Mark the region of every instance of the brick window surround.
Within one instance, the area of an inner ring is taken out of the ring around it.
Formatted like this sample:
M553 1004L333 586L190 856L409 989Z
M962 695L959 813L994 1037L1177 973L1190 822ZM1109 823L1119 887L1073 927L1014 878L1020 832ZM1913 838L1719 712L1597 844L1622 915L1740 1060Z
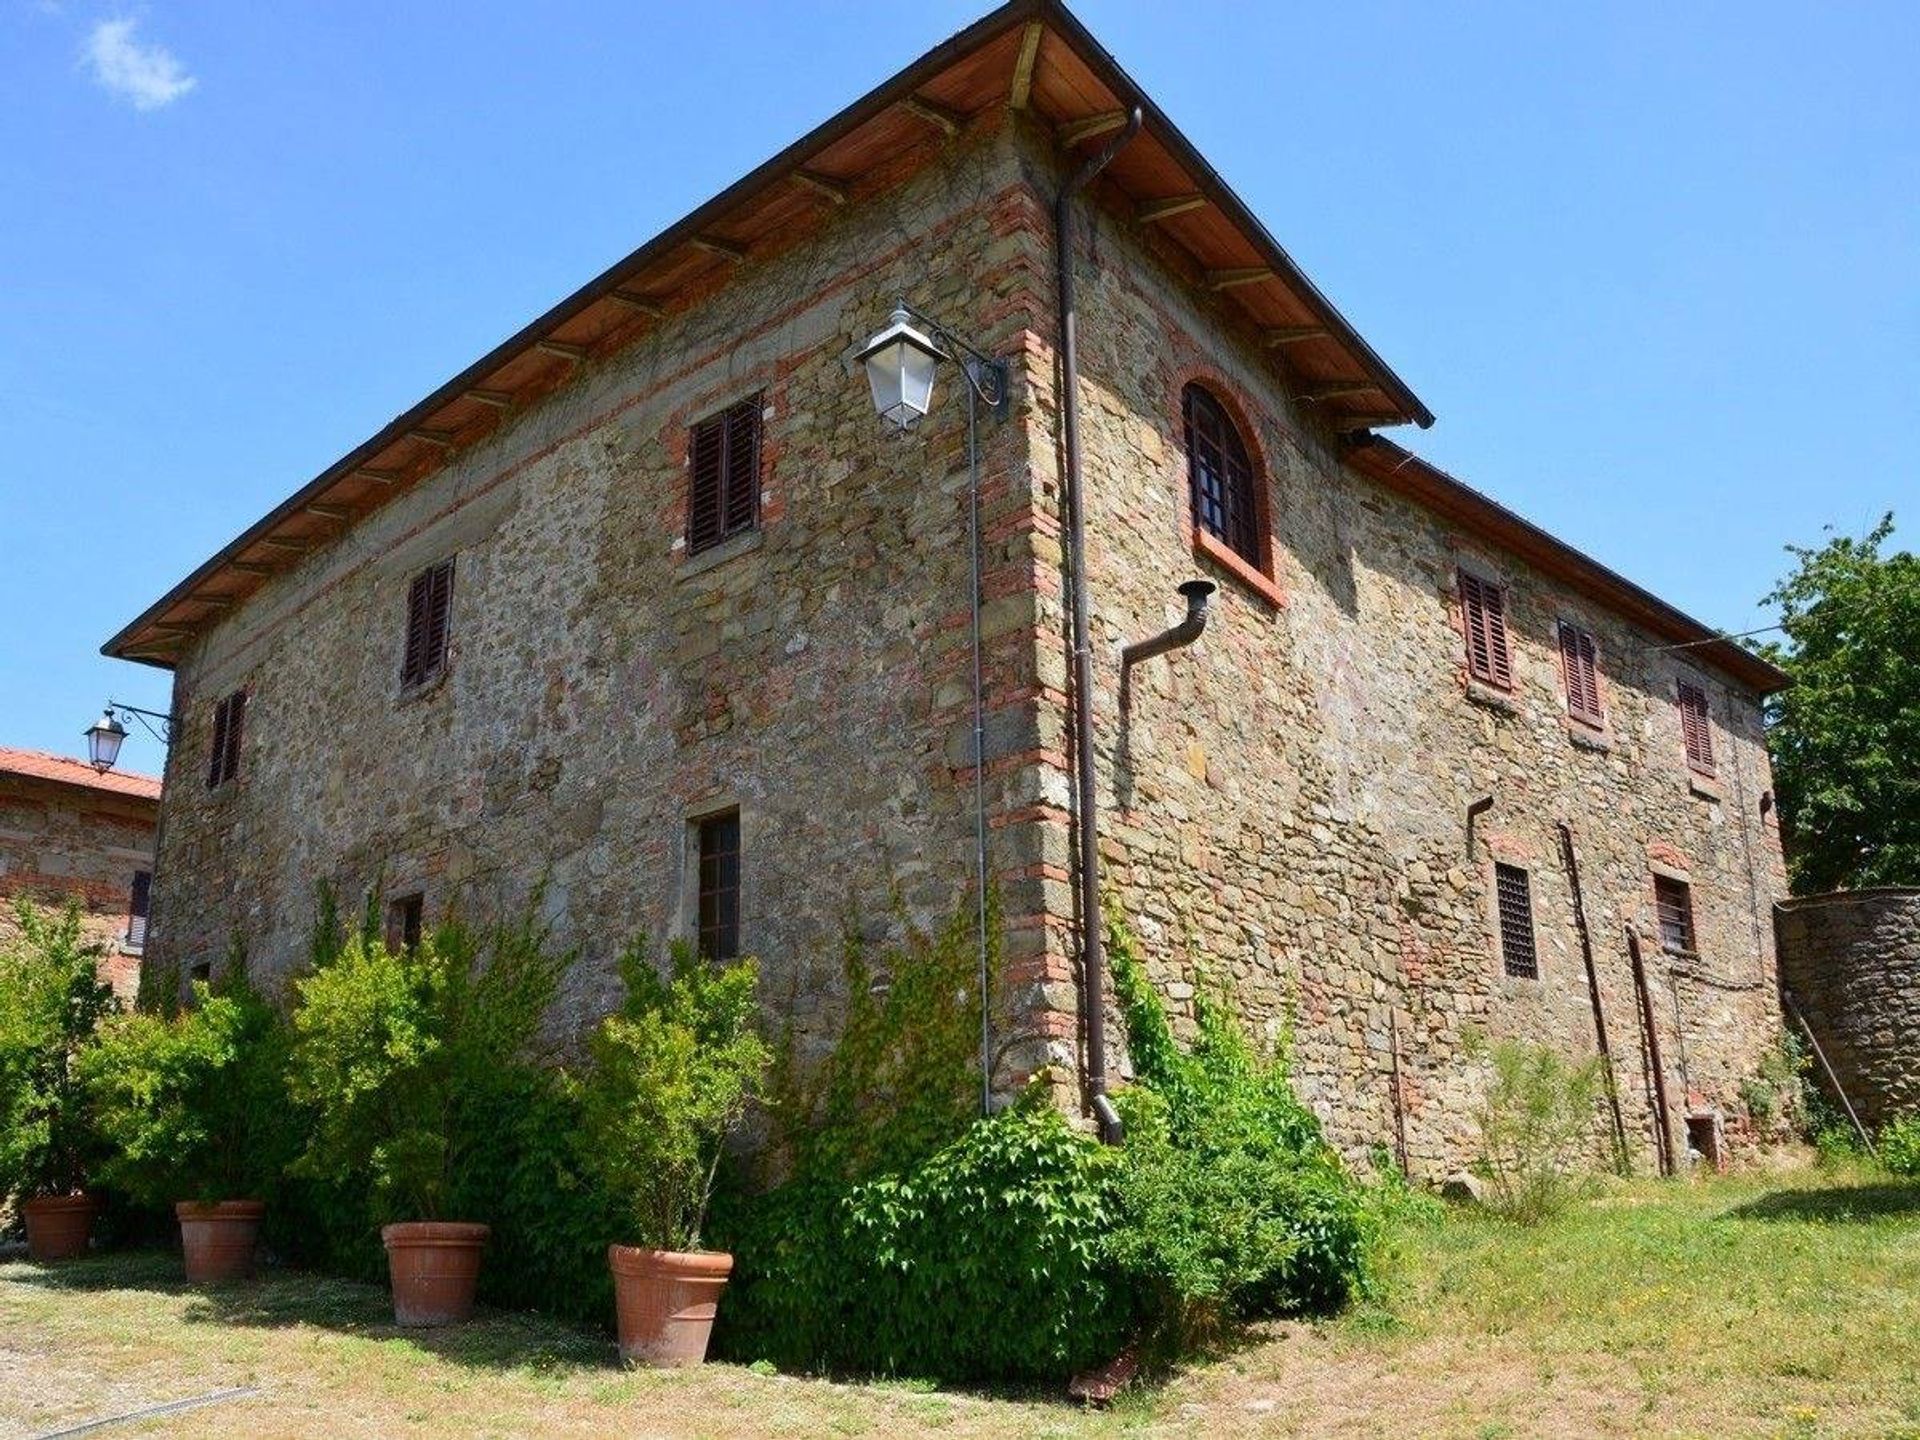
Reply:
M1462 567L1457 570L1457 581L1469 672L1474 679L1503 691L1513 689L1513 679L1505 588Z
M1677 703L1681 721L1684 750L1688 766L1698 774L1711 778L1715 773L1710 704L1706 690L1699 684L1683 680L1677 684Z
M1530 890L1530 874L1523 868L1501 862L1494 866L1496 901L1503 968L1510 978L1538 979L1538 962Z
M1687 882L1657 873L1654 877L1655 908L1663 949L1670 954L1691 955L1696 952L1696 936L1690 887Z
M688 454L689 480L687 554L694 555L757 528L760 490L762 397L757 393L695 423L690 432Z
M1195 553L1221 567L1273 607L1283 606L1286 597L1275 580L1265 478L1236 410L1216 389L1197 380L1182 387L1180 421L1187 462L1189 511Z
M699 950L709 960L726 961L738 958L740 946L740 878L741 844L739 811L734 810L704 818L696 826L696 918Z
M1600 695L1597 641L1592 632L1563 619L1559 624L1559 638L1568 714L1573 719L1596 729L1604 728L1605 718Z
M215 789L238 776L247 698L246 691L235 691L215 705L208 773L208 788Z

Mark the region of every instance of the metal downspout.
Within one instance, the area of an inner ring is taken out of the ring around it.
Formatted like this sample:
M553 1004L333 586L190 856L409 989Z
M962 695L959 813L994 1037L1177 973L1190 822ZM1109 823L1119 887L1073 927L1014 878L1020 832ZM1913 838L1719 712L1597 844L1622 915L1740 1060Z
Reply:
M1107 1093L1103 942L1097 836L1097 802L1092 713L1092 671L1083 497L1078 422L1078 365L1072 243L1074 199L1142 128L1142 109L1132 106L1124 129L1068 179L1056 198L1054 215L1062 374L1061 420L1065 470L1064 491L1068 513L1073 662L1072 701L1079 817L1078 852L1078 902L1082 934L1082 989L1085 1014L1085 1078L1088 1100L1105 1141L1116 1144L1121 1137L1120 1120Z

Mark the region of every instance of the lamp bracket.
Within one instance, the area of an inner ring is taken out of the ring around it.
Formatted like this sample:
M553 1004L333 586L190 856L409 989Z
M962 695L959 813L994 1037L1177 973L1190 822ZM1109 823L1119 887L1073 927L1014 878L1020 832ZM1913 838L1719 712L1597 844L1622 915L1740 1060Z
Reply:
M109 700L107 706L108 712L121 713L133 716L151 736L165 746L171 745L175 729L179 722L177 716Z
M1005 417L1009 399L1009 368L1006 360L991 356L950 329L936 318L903 299L898 300L896 307L927 327L929 338L951 358L957 359L970 387L981 402L997 417Z

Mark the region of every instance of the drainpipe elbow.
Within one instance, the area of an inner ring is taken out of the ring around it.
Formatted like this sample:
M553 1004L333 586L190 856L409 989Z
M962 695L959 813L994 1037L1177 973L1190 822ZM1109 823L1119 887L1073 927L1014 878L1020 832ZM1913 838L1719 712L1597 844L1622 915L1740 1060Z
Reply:
M1217 589L1213 581L1193 578L1180 585L1179 590L1187 602L1187 614L1181 622L1157 635L1124 647L1122 654L1123 668L1192 644L1204 631L1208 620L1210 599Z

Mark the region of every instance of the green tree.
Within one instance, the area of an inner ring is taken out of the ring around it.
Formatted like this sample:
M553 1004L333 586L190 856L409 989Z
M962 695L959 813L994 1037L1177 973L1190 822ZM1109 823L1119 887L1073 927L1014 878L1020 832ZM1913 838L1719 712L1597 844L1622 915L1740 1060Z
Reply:
M1768 701L1770 743L1793 883L1799 893L1873 885L1920 884L1920 652L1920 558L1907 551L1883 553L1894 524L1891 513L1861 539L1838 535L1820 548L1789 547L1798 565L1766 599L1778 606L1787 643L1763 646L1764 655L1791 675L1794 684Z

